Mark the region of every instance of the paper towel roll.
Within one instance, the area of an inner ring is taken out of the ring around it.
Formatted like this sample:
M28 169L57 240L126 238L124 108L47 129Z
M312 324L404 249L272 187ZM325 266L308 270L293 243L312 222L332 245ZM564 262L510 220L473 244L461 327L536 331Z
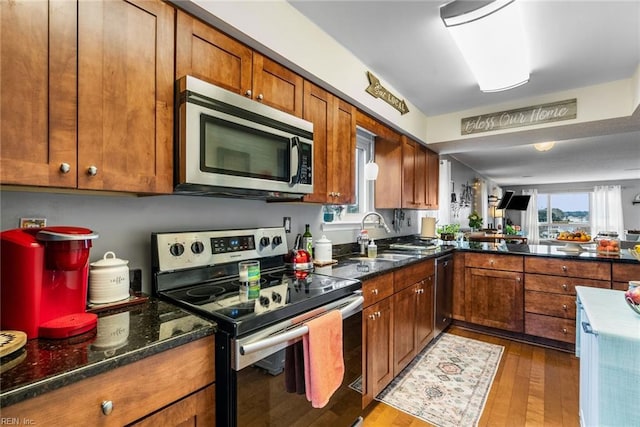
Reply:
M423 217L421 223L421 237L426 238L431 238L436 237L435 227L436 219L432 217Z

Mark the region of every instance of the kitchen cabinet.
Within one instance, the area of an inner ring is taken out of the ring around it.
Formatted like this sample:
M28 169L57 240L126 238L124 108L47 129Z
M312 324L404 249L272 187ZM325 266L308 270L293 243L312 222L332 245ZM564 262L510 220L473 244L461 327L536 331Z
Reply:
M453 291L452 314L454 320L466 321L465 304L465 253L456 251L453 255L454 259L452 293Z
M394 309L391 296L393 292L393 272L364 281L362 287L364 300L363 307L363 380L362 384L363 390L363 407L367 406L393 379L393 331L392 324Z
M514 255L503 255L466 253L465 282L465 313L466 321L481 325L513 332L524 332L524 302L523 257Z
M2 408L3 419L29 419L33 425L80 425L121 426L139 421L141 425L196 425L215 425L214 344L213 336L209 336L101 374L80 381L27 400ZM110 403L111 413L106 409ZM153 413L149 418L144 418Z
M434 335L436 337L449 326L453 318L453 287L454 265L454 258L452 254L447 255L436 258L436 272L435 299L435 312Z
M422 145L404 136L403 135L402 150L402 207L412 209L437 209L438 203L439 159L437 154L432 152Z
M355 202L355 164L354 160L356 140L356 111L354 107L308 81L304 81L304 107L303 118L314 123L314 193L304 197L303 201L335 204L350 204Z
M640 264L631 264L613 263L612 266L612 282L611 284L613 289L626 291L628 288L628 282L633 280L640 281Z
M66 2L2 2L2 121L2 183L10 184L147 193L167 193L172 191L173 179L172 154L174 8L159 1ZM20 108L8 104L20 99Z
M525 333L531 335L572 344L575 342L576 330L575 287L580 286L609 289L611 264L607 262L563 260L553 260L535 257L525 257Z
M176 22L176 80L186 75L193 76L299 117L303 116L303 78L299 75L203 22L179 10Z
M394 375L398 375L429 342L433 338L434 328L434 292L435 270L434 259L410 265L396 272L394 278L394 288L396 292L393 297L394 315L393 324L394 348Z
M379 179L375 181L375 205L376 209L393 209L401 207L401 192L398 190L402 188L402 148L401 135L361 112L357 112L357 125L367 130L375 135L375 161L379 168Z

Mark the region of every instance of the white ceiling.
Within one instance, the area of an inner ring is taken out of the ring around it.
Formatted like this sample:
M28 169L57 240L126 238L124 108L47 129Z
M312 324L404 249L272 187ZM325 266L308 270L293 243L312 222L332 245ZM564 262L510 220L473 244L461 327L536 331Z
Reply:
M640 63L640 0L612 1L566 1L520 0L529 43L532 71L529 83L511 90L495 93L481 93L458 50L439 18L439 6L447 1L372 1L288 0L292 5L347 49L377 75L428 116L436 115L519 100L545 94L618 80L631 78ZM500 185L517 185L640 179L640 113L637 109L633 118L585 126L580 138L575 138L576 132L564 132L561 125L542 133L520 132L517 142L498 137L481 138L483 149L470 148L469 144L452 142L429 146L442 154L448 154ZM527 144L540 141L541 136L559 141L551 151L541 154Z

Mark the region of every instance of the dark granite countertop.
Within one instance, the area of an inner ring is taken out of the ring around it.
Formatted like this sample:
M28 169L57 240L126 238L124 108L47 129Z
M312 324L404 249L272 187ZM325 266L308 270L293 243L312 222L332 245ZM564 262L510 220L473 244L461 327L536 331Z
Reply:
M144 303L99 314L97 329L90 332L64 340L34 339L28 341L21 353L14 355L13 361L22 360L14 366L4 358L0 376L0 407L4 407L45 393L98 374L114 369L215 333L215 324L196 316L165 302L151 298Z

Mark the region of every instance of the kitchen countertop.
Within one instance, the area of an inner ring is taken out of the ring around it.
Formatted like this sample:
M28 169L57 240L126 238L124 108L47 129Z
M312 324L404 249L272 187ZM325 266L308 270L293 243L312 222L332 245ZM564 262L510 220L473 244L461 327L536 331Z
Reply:
M4 365L0 365L0 407L4 407L45 393L84 379L100 374L215 333L215 324L196 316L165 302L152 298L145 302L125 308L99 313L97 328L90 332L64 340L39 339L28 340L23 350L25 358L13 367L3 359ZM15 360L23 357L17 352Z
M215 333L215 324L187 312L173 305L151 297L147 302L127 308L100 313L97 330L65 340L32 339L27 342L24 360L10 368L1 367L0 382L0 407L7 406L45 393L95 375L114 369ZM640 263L625 249L616 257L599 255L587 245L583 245L586 250L577 253L563 251L561 246L494 243L484 242L452 242L429 250L417 251L388 250L388 246L377 240L380 254L391 252L408 254L414 257L396 261L373 261L348 259L359 256L355 254L341 256L337 264L316 268L315 273L365 280L422 260L439 257L457 251L541 256L558 258L625 263Z

